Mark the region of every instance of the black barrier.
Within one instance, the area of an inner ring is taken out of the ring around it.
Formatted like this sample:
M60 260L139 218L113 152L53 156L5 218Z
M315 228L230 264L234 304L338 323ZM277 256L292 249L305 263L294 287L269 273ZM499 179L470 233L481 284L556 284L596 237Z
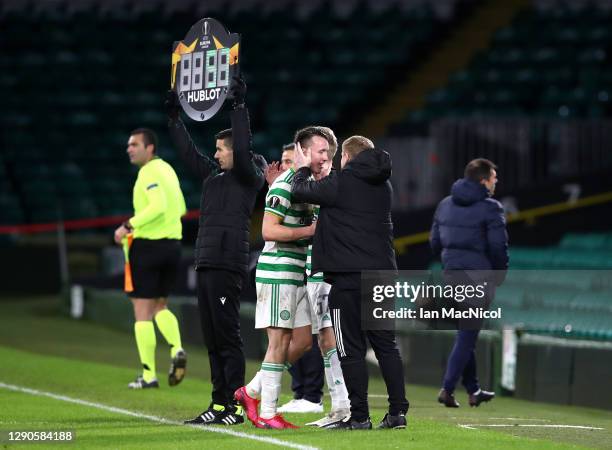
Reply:
M408 331L398 330L398 338L405 367L406 381L410 383L440 387L442 382L449 354L454 344L455 334L447 331ZM498 391L499 375L498 355L500 351L501 341L498 334L486 332L481 335L476 347L476 358L480 381L482 385Z
M536 337L529 337L519 344L517 351L516 397L522 399L560 404L586 406L607 409L612 408L612 392L609 387L612 376L612 345L583 342L573 342L565 340Z

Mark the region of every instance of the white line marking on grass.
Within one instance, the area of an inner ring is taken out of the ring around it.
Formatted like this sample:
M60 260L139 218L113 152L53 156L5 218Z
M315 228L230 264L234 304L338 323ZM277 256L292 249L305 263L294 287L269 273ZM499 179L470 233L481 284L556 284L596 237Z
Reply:
M546 422L550 422L552 421L548 419L534 418L527 418L505 417L484 417L480 419L483 420L502 420L523 421L531 421ZM451 416L448 418L460 420L465 419L465 417L463 416Z
M207 426L185 425L181 422L167 419L160 417L141 413L103 404L57 394L4 383L0 381L0 387L11 391L20 392L42 397L47 397L58 400L91 407L102 410L130 416L168 425L185 426L202 431L224 434L240 438L248 439L289 448L301 450L318 450L317 448L269 437L265 437L213 426Z
M526 421L537 421L546 422L550 422L552 421L548 419L530 418L525 418L505 417L490 417L485 419L490 420L505 420Z
M478 429L475 427L522 427L555 428L581 429L588 430L604 430L604 428L596 427L585 426L575 425L551 424L458 424L459 427L473 430Z

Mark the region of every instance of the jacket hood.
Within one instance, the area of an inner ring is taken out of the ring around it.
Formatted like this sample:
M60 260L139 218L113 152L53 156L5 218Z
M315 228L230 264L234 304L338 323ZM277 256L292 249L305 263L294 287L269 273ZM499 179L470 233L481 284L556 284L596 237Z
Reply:
M451 196L454 203L463 206L468 206L484 199L488 197L488 193L486 187L481 184L465 178L456 181L451 188Z
M353 172L355 176L371 184L379 184L384 182L390 178L391 174L391 156L386 152L379 149L372 149L363 151L347 164L345 169Z

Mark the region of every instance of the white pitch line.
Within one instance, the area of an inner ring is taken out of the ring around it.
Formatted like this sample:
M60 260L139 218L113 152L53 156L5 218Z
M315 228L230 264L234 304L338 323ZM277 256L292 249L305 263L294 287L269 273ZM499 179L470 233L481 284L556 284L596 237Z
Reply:
M596 427L585 426L575 425L553 424L458 424L458 426L463 428L470 429L477 429L477 427L528 427L551 428L566 428L573 429L596 430L604 430L604 428Z
M546 422L550 422L552 421L548 419L530 418L524 418L504 417L489 417L488 420L506 420L527 421L535 421Z
M534 418L527 418L505 417L485 417L480 420L500 420L519 421L523 421L546 422L550 422L552 421L548 419ZM465 417L453 416L448 417L451 419L455 419L460 420L465 419Z
M125 409L66 396L52 393L4 383L0 381L0 387L11 391L20 392L42 397L47 397L58 400L91 407L102 410L139 418L155 422L169 425L184 426L202 431L229 435L235 437L253 440L279 446L301 450L319 450L315 447L307 446L279 439L254 435L225 428L210 426L185 425L181 422L171 420L156 416L141 413Z

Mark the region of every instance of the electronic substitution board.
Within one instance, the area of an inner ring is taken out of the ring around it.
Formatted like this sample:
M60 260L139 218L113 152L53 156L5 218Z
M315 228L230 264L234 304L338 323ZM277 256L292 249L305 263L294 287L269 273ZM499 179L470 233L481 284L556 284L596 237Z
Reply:
M195 121L205 121L211 118L219 111L227 96L231 78L239 73L239 57L240 35L235 33L231 33L218 21L212 18L204 18L192 26L183 40L174 42L172 57L171 88L176 91L182 107L186 114Z

